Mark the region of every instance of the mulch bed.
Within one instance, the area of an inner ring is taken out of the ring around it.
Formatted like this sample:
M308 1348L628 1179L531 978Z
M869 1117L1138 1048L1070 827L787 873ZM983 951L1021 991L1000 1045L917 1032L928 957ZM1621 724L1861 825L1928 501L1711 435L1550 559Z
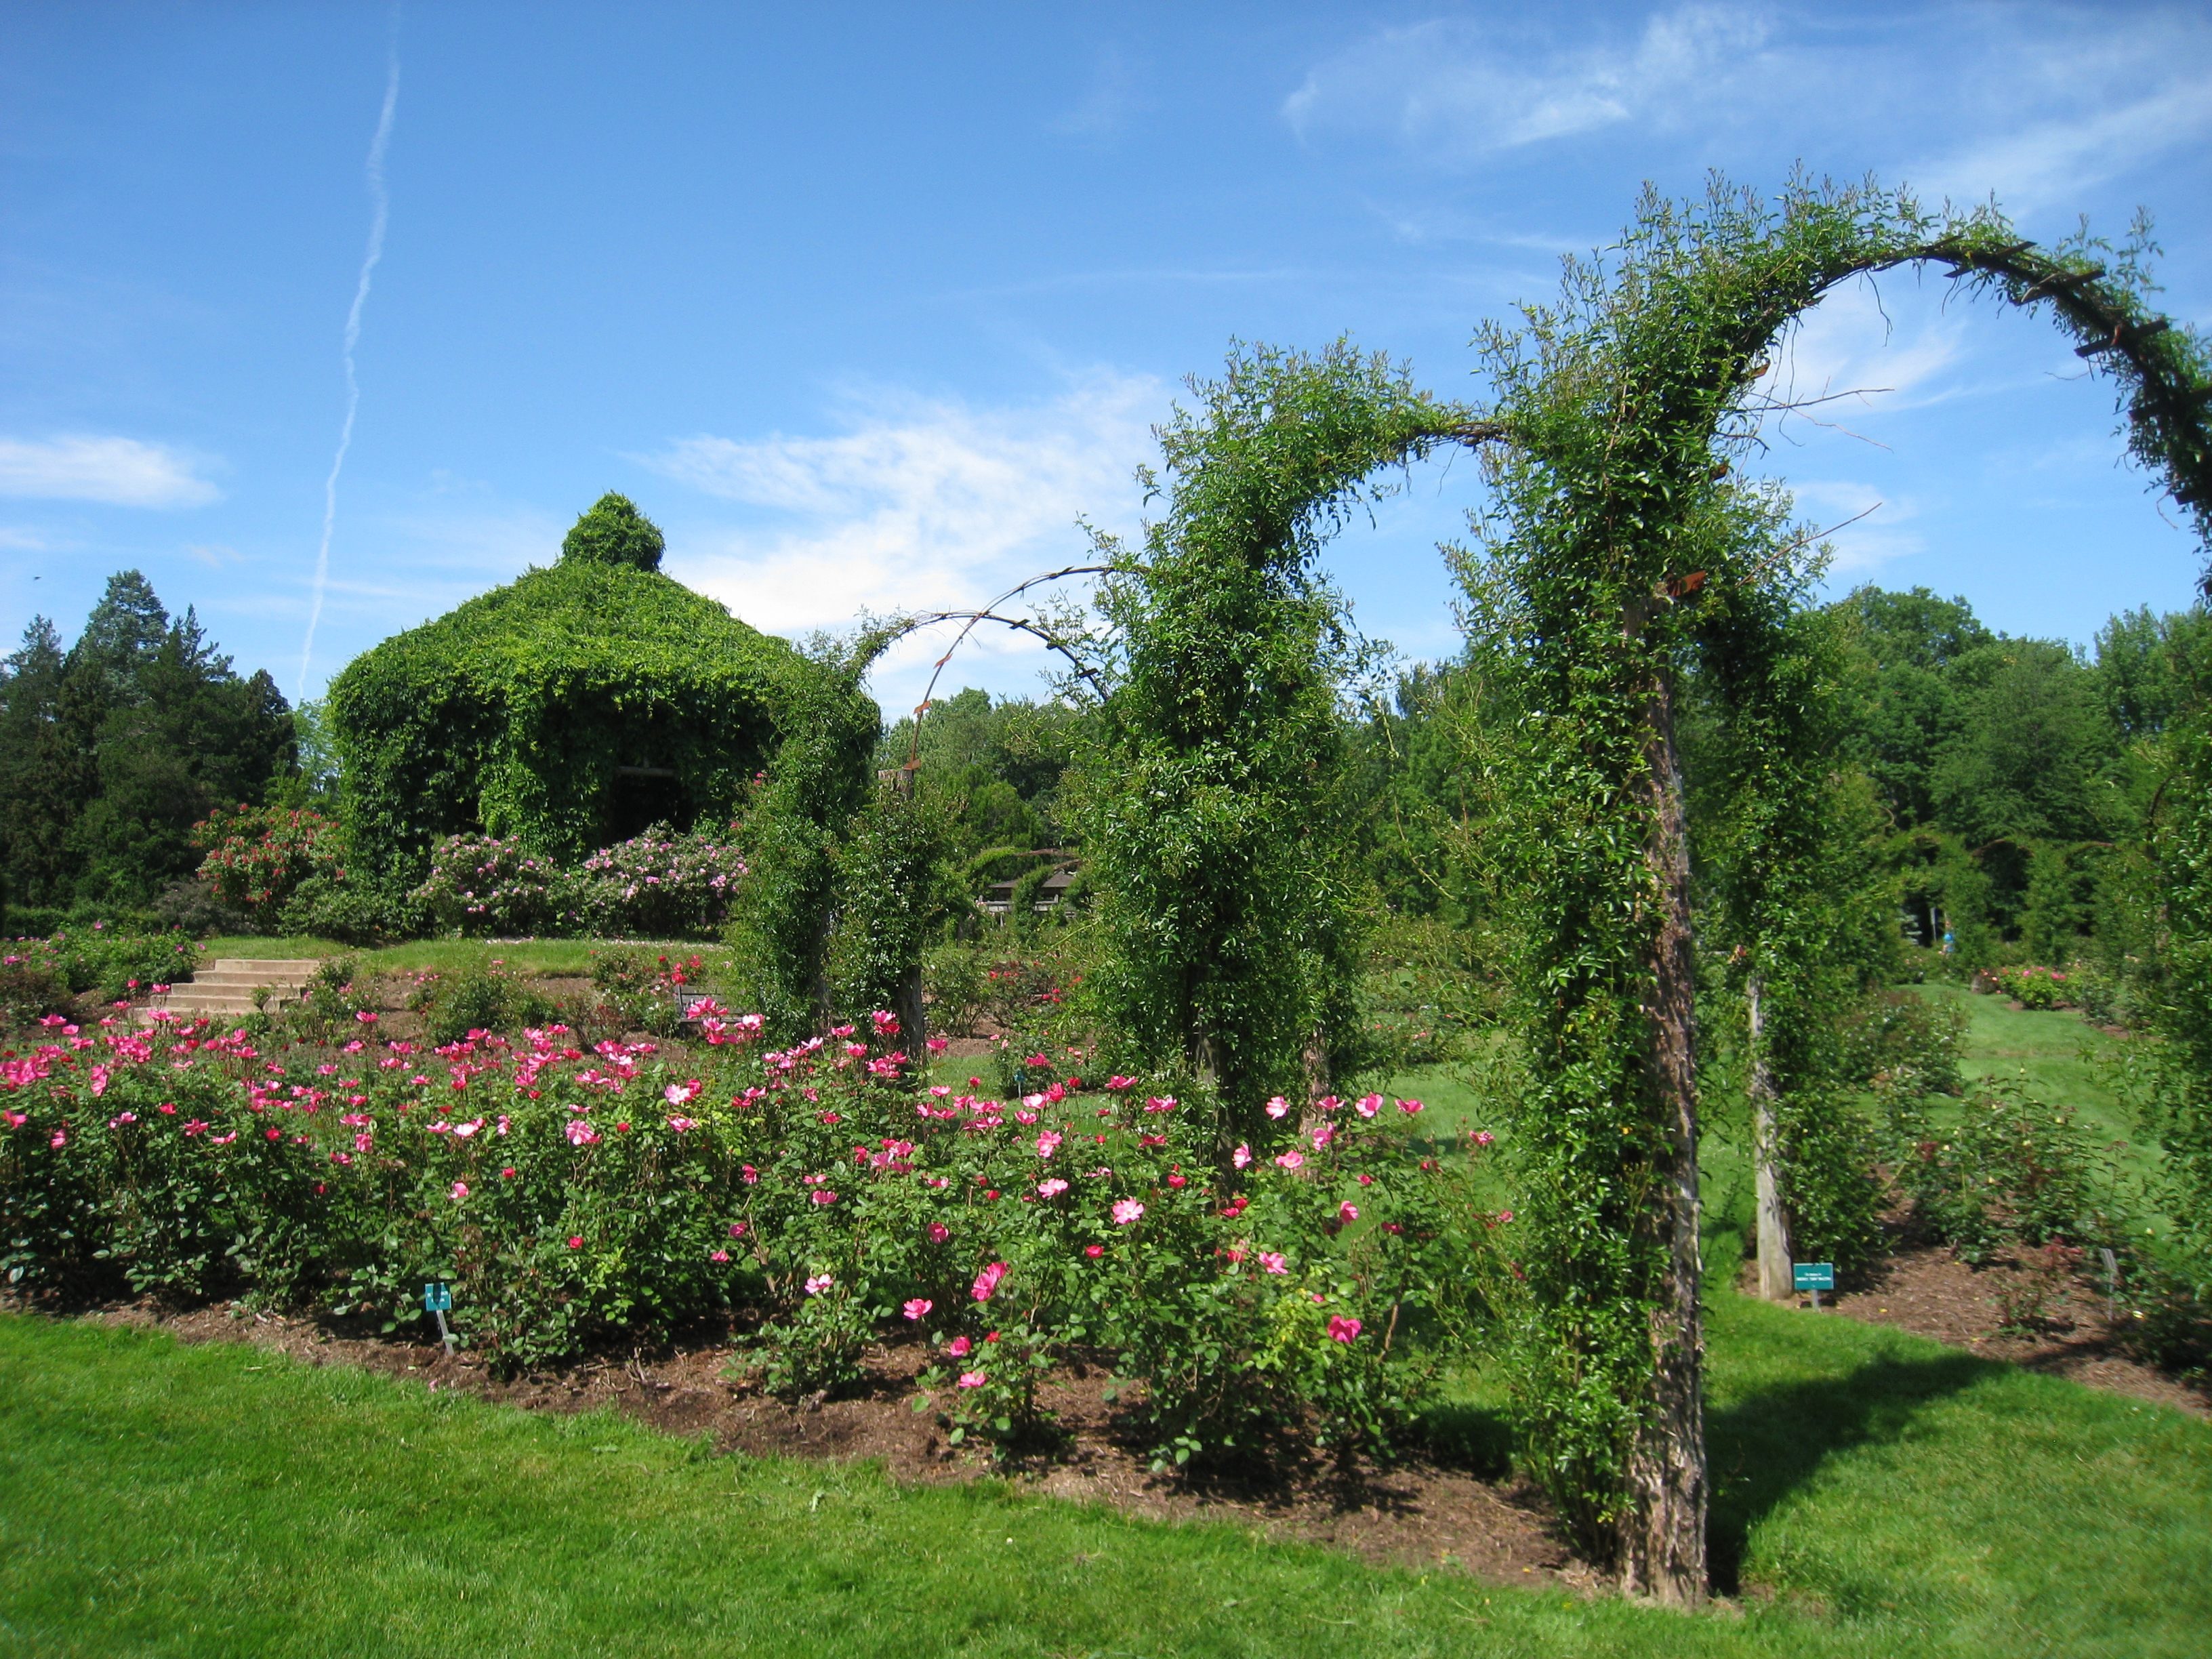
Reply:
M2095 1274L2075 1277L2051 1303L2039 1330L2032 1336L2002 1332L1999 1291L2027 1272L2014 1255L2003 1255L1980 1268L1969 1266L1948 1246L1902 1243L1868 1274L1864 1283L1823 1300L1824 1306L1864 1322L1894 1326L1990 1358L2100 1389L2171 1407L2201 1419L2212 1419L2212 1395L2203 1382L2188 1382L2130 1356L2108 1316L2106 1297Z

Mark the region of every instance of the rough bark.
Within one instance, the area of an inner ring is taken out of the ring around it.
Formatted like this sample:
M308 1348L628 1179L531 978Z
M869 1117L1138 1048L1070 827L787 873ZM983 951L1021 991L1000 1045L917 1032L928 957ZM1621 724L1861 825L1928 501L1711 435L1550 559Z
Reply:
M1706 1595L1707 1471L1703 1431L1699 1214L1694 1048L1694 959L1691 927L1686 815L1669 684L1662 672L1651 693L1646 738L1650 815L1646 854L1662 914L1650 964L1652 999L1645 1010L1645 1085L1665 1139L1654 1173L1658 1180L1646 1221L1667 1252L1667 1268L1650 1317L1653 1364L1643 1421L1628 1462L1632 1505L1623 1518L1620 1555L1624 1589L1667 1605L1693 1606Z
M1747 1088L1753 1110L1759 1288L1762 1298L1778 1302L1794 1299L1794 1281L1787 1212L1781 1197L1778 1168L1778 1098L1764 1040L1763 978L1755 972L1747 978L1747 996L1750 1060Z

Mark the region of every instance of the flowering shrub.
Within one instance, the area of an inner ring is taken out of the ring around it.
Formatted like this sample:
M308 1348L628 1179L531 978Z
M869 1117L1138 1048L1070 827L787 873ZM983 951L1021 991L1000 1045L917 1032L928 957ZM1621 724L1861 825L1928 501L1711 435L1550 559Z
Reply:
M151 934L117 932L96 923L88 927L54 933L50 938L19 939L0 945L0 969L7 973L12 1017L36 1017L37 1012L64 1011L53 1006L31 1010L33 1001L53 1005L56 987L70 994L91 991L105 1002L145 996L155 987L190 978L203 948L180 933Z
M197 873L222 900L273 918L302 883L314 877L338 879L343 877L344 842L337 823L309 809L254 808L242 804L232 813L218 808L192 830L193 843L207 854Z
M604 937L625 935L648 938L711 937L725 923L738 881L746 873L744 864L729 841L700 830L680 836L658 830L592 854L563 887L563 921L575 930Z
M413 896L425 905L439 927L470 935L527 935L548 928L560 912L562 872L556 862L532 854L516 840L473 835L456 835L439 841L432 852L429 874Z
M1999 990L2030 1010L2049 1010L2075 1006L2067 973L2052 969L2033 965L1998 968L1991 974Z
M453 836L440 841L433 851L430 874L415 894L443 928L473 935L520 935L547 933L665 938L712 935L722 924L744 865L732 845L700 831L678 836L655 830L593 854L574 870L529 853L518 842L481 836Z
M454 1328L503 1369L549 1361L604 1339L744 1304L764 1314L755 1354L770 1384L798 1393L848 1380L865 1344L899 1330L931 1340L940 1361L926 1389L963 1433L1009 1440L1041 1427L1036 1380L1066 1348L1113 1354L1163 1463L1303 1431L1338 1449L1382 1449L1497 1282L1494 1218L1474 1206L1465 1158L1430 1157L1412 1136L1419 1103L1318 1102L1292 1147L1218 1173L1206 1158L1211 1118L1123 1079L1041 1074L1020 1097L920 1085L890 1015L768 1052L759 1018L708 1011L696 1066L672 1069L650 1043L584 1046L559 1025L510 1042L475 1030L438 1048L361 1036L273 1059L203 1023L84 1030L58 1022L32 1050L0 1058L0 1271L11 1281L314 1299L391 1328L416 1317L425 1279L453 1283Z
M1893 1164L1898 1185L1938 1236L1956 1246L1962 1258L1978 1266L2011 1244L2040 1245L2053 1241L2122 1246L2129 1231L2125 1185L2112 1146L2099 1146L2075 1123L2074 1109L2042 1103L2019 1083L1989 1079L1957 1108L1956 1123L1940 1127L1909 1104L1893 1103Z

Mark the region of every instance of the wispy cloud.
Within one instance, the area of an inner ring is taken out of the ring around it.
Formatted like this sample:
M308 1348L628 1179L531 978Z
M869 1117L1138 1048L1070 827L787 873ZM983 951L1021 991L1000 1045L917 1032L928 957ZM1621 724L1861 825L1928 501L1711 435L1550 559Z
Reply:
M785 632L847 623L861 610L957 608L1085 550L1077 520L1127 524L1138 507L1132 471L1152 452L1151 423L1166 410L1167 392L1156 380L1101 373L1085 377L1060 398L1030 407L992 409L895 396L871 398L854 410L848 431L836 436L691 437L639 462L715 498L766 510L778 519L672 548L668 569L759 627Z
M1994 191L2010 210L2031 213L2212 134L2212 19L2201 8L2120 3L2086 7L2039 3L1961 4L1837 27L1831 9L1804 5L1687 3L1653 11L1607 30L1500 27L1495 20L1439 19L1376 32L1317 63L1283 104L1284 118L1307 141L1377 136L1435 165L1467 168L1492 163L1502 153L1589 136L1684 140L1694 160L1761 164L1837 154L1915 184L1929 199L1981 200Z
M1924 550L1924 537L1900 527L1919 516L1919 506L1911 499L1887 498L1873 486L1856 480L1792 480L1790 486L1802 515L1816 529L1828 524L1840 526L1826 540L1834 551L1827 576L1832 585L1863 580L1889 562Z
M1109 48L1097 55L1087 94L1075 105L1048 123L1048 130L1055 135L1101 144L1117 137L1144 105L1130 68L1120 51Z
M1704 108L1716 82L1734 80L1752 67L1773 31L1767 9L1693 3L1652 15L1632 34L1614 40L1559 47L1532 30L1516 37L1492 21L1437 20L1383 31L1316 67L1283 106L1284 117L1303 135L1316 136L1331 129L1385 129L1415 149L1469 161L1501 150L1593 131L1637 119L1665 119L1686 107Z
M149 508L191 507L220 500L221 492L200 474L200 462L173 447L118 436L64 434L40 441L0 438L0 495L83 501Z

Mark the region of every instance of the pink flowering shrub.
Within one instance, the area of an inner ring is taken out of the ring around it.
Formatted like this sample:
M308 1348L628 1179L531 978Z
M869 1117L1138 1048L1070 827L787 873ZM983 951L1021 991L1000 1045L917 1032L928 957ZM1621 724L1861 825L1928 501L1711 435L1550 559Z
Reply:
M413 896L428 908L440 928L470 935L524 936L550 930L562 907L560 888L564 874L556 861L532 854L516 839L463 834L443 838L433 848L429 874Z
M1992 975L1999 991L2017 1001L2026 1009L2039 1011L2073 1006L2076 1000L2066 971L2035 965L1997 968Z
M700 831L680 836L656 830L593 854L574 869L530 853L516 840L480 836L447 836L434 848L429 875L415 894L443 928L471 935L575 934L661 938L712 936L721 927L745 866L727 839Z
M390 1329L418 1319L423 1281L453 1285L453 1327L501 1369L525 1367L734 1307L759 1310L752 1359L770 1387L802 1394L850 1382L869 1343L918 1334L937 1351L924 1401L962 1435L1007 1444L1050 1432L1036 1384L1068 1352L1111 1363L1163 1465L1302 1436L1337 1449L1384 1450L1502 1283L1501 1223L1474 1205L1469 1156L1438 1158L1410 1115L1324 1100L1283 1125L1307 1150L1295 1171L1263 1155L1241 1172L1215 1168L1207 1113L1127 1078L1033 1066L1022 1094L921 1085L897 1021L884 1014L777 1051L765 1046L761 1020L707 1009L701 1049L674 1066L650 1043L587 1045L556 1024L511 1041L474 1031L437 1049L362 1036L270 1056L202 1023L66 1030L0 1064L0 1274L27 1285L307 1301Z

